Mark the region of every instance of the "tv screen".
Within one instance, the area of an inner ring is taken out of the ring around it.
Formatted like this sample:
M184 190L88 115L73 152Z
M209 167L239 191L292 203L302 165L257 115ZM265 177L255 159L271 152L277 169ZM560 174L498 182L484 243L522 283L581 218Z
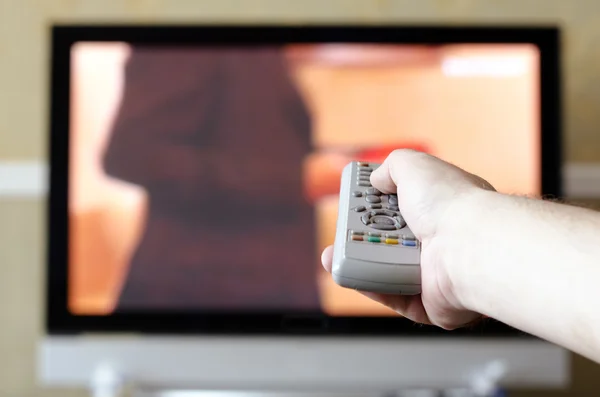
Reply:
M229 328L240 329L264 316L281 319L294 314L327 320L346 319L366 331L399 315L353 291L336 285L320 265L320 252L334 241L341 170L351 160L382 162L393 149L409 148L427 152L484 177L502 192L524 195L559 195L557 81L554 77L556 50L554 30L466 29L354 28L284 28L66 27L55 29L53 89L52 194L51 234L57 239L50 258L51 323L63 328L84 320L92 329L118 323L142 332L155 317L238 319ZM278 328L281 321L271 321L266 328Z

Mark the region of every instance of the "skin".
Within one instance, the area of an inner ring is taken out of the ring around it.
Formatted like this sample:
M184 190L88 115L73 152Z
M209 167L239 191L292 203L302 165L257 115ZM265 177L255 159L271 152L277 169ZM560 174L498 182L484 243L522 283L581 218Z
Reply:
M414 297L363 293L415 322L438 326L448 330L459 328L487 316L571 350L600 363L600 213L587 209L532 198L500 194L483 179L427 154L408 150L398 150L391 153L379 169L372 173L371 183L385 193L397 192L400 209L408 225L422 243L422 294ZM332 246L323 251L322 262L326 270L331 271Z

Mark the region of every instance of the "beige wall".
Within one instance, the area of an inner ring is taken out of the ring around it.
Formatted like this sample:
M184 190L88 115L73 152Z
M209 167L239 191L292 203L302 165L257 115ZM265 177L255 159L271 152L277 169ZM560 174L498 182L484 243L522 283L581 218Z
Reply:
M43 160L46 151L48 36L48 26L54 22L112 21L165 22L256 22L260 21L309 22L334 22L349 21L361 23L400 22L492 23L517 22L561 23L566 27L565 50L566 142L568 146L567 159L571 161L600 161L600 111L600 22L600 3L596 0L306 0L299 1L263 0L0 0L0 160ZM12 200L2 199L0 207L0 397L57 396L82 395L77 391L41 391L35 385L34 344L42 329L42 302L44 233L43 202L35 200ZM578 396L597 395L600 388L600 368L578 358L574 362L575 391ZM550 395L546 393L524 393L519 395Z

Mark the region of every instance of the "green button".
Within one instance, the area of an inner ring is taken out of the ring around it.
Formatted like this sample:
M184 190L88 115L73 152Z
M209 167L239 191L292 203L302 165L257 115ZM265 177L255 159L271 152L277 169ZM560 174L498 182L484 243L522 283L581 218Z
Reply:
M381 242L381 241L380 237L376 237L370 236L368 238L368 242L373 242L377 243Z

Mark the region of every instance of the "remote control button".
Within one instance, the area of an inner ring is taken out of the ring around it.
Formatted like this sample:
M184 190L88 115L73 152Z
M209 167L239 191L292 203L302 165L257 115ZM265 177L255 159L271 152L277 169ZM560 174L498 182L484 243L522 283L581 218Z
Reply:
M368 225L370 221L370 214L367 213L367 214L362 215L361 217L361 221L366 225Z
M397 234L386 233L385 236L386 238L397 239L399 238L399 235Z
M365 193L368 195L373 195L380 196L382 194L378 189L374 188L368 188Z
M412 247L416 247L417 244L416 241L407 240L403 240L402 243L403 246Z
M379 237L371 236L367 238L367 241L370 242L380 243L381 241L381 239Z
M398 205L398 199L396 195L390 195L388 199L389 204L394 205Z
M381 234L376 232L368 232L369 237L370 236L381 237Z
M365 162L359 162L357 163L359 167L368 167L369 163Z
M417 239L413 236L403 235L403 240L415 241Z
M364 194L360 191L353 191L352 194L353 197L362 197L362 194Z
M382 205L380 204L373 204L369 205L369 208L372 209L381 209L382 207Z
M370 176L359 175L358 178L359 181L369 181L370 183Z
M397 223L392 218L385 216L377 216L372 218L371 217L371 222L375 224L390 225L394 225Z
M367 195L365 199L368 203L379 203L381 202L381 198L377 196L373 195Z
M369 182L361 181L357 184L360 186L365 187L370 187L372 186Z
M365 167L361 167L360 166L359 171L365 171L372 172L373 170L373 169L367 166L363 166Z
M399 244L399 243L398 239L396 239L386 238L385 241L386 244L395 245Z
M364 241L363 236L355 235L353 235L352 238L353 241Z
M370 212L372 216L378 216L382 215L384 216L393 217L398 216L395 212L387 210L376 210Z
M388 210L395 211L399 211L399 207L395 206L388 206L386 207Z
M395 216L394 218L396 221L396 227L399 229L401 229L406 226L406 224L404 220L401 216Z
M360 231L358 231L352 230L351 233L353 235L364 235L364 232Z
M356 212L363 212L367 209L363 206L358 206L352 209Z
M386 231L395 230L398 228L394 225L380 224L372 223L374 224L369 224L368 226L374 229L379 230Z

